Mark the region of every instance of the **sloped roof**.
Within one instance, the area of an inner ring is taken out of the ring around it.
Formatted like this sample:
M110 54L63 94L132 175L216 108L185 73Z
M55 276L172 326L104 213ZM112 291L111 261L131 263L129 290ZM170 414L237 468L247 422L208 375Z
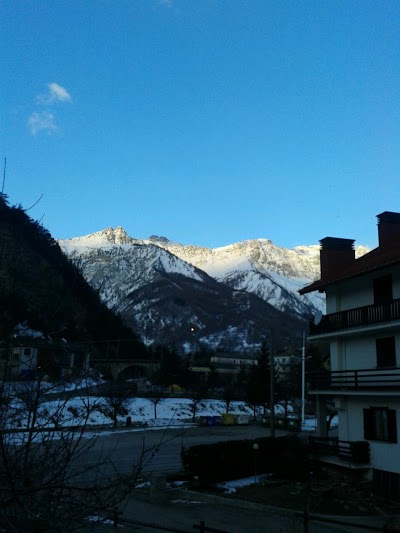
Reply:
M400 264L400 243L395 243L390 246L378 247L357 259L350 265L338 273L331 277L318 280L298 291L301 295L315 291L323 291L328 286L340 281L349 279L393 265Z

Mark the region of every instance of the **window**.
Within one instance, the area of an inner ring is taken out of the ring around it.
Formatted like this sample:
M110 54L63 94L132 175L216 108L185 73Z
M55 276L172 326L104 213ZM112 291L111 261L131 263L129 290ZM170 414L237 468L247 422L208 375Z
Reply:
M392 292L392 275L387 275L374 279L373 282L374 304L379 305L386 304L392 302L393 297Z
M376 353L377 367L379 368L392 367L396 366L396 351L395 338L393 335L392 337L378 338L376 340Z
M385 407L371 407L371 408L363 410L364 416L364 438L367 440L374 440L388 442L397 443L396 410L392 410Z
M30 356L31 354L31 348L24 348L24 356Z

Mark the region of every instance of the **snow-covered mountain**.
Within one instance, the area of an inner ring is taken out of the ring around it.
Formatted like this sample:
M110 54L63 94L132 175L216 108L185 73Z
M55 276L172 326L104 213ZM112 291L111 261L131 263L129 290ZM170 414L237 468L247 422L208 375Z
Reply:
M172 242L164 237L153 236L144 240L129 237L122 228L110 228L85 236L59 241L61 248L81 269L84 276L99 293L108 306L123 316L126 322L134 328L146 343L178 343L186 351L202 347L241 351L254 350L271 326L278 332L282 344L290 344L291 337L299 336L305 321L317 311L324 308L323 295L299 296L298 289L319 277L319 245L298 246L290 250L276 246L268 239L249 240L214 249L186 246ZM356 252L358 256L366 252L365 248L359 247Z
M265 239L249 240L214 249L202 248L195 246L184 246L171 242L164 238L150 237L149 241L168 250L181 259L201 269L217 280L237 290L243 290L258 296L280 310L295 313L301 316L309 314L310 310L322 309L324 305L324 300L322 296L313 294L308 297L299 297L298 290L311 281L319 277L319 245L300 246L291 250L277 247L269 240Z

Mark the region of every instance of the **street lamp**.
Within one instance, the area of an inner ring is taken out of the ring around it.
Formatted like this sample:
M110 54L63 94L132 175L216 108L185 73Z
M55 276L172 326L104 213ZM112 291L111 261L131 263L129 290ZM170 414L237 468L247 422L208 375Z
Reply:
M301 356L302 364L302 404L301 421L302 427L303 427L305 420L305 330L303 333L302 358Z
M270 335L271 333L270 342L270 384L270 424L271 438L275 439L275 413L274 390L274 334L274 330L270 327Z
M305 360L311 358L309 357L305 357L305 350L306 334L304 330L303 334L302 353L301 358L295 356L291 356L297 359L301 359L301 363L302 367L301 372L301 383L302 387L301 396L301 424L303 427L305 420Z
M257 482L257 453L259 449L259 447L258 443L254 443L252 447L254 452L254 469L255 475L254 474L255 481L255 485Z

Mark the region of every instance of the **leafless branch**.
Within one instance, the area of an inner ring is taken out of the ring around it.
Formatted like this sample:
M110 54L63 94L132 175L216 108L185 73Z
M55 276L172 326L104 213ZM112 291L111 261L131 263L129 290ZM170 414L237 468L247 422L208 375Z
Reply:
M35 203L34 201L34 205L33 203L29 208L24 209L23 211L26 212L30 210L34 207L39 203L43 196L43 192Z
M112 459L112 449L99 450L95 449L96 435L87 435L89 419L94 409L98 408L99 401L93 401L83 392L79 403L81 407L75 414L75 427L72 427L72 414L67 409L68 397L60 393L59 399L51 401L53 408L49 410L46 395L53 387L38 380L24 384L2 383L0 389L0 527L4 526L10 530L25 530L26 524L41 520L45 522L47 530L71 530L80 527L84 517L118 505L134 487L144 463L143 458L150 453L146 449L128 471L121 472Z
M2 186L2 190L1 192L3 195L5 186L6 172L6 165L7 161L5 157L4 159L3 176Z

